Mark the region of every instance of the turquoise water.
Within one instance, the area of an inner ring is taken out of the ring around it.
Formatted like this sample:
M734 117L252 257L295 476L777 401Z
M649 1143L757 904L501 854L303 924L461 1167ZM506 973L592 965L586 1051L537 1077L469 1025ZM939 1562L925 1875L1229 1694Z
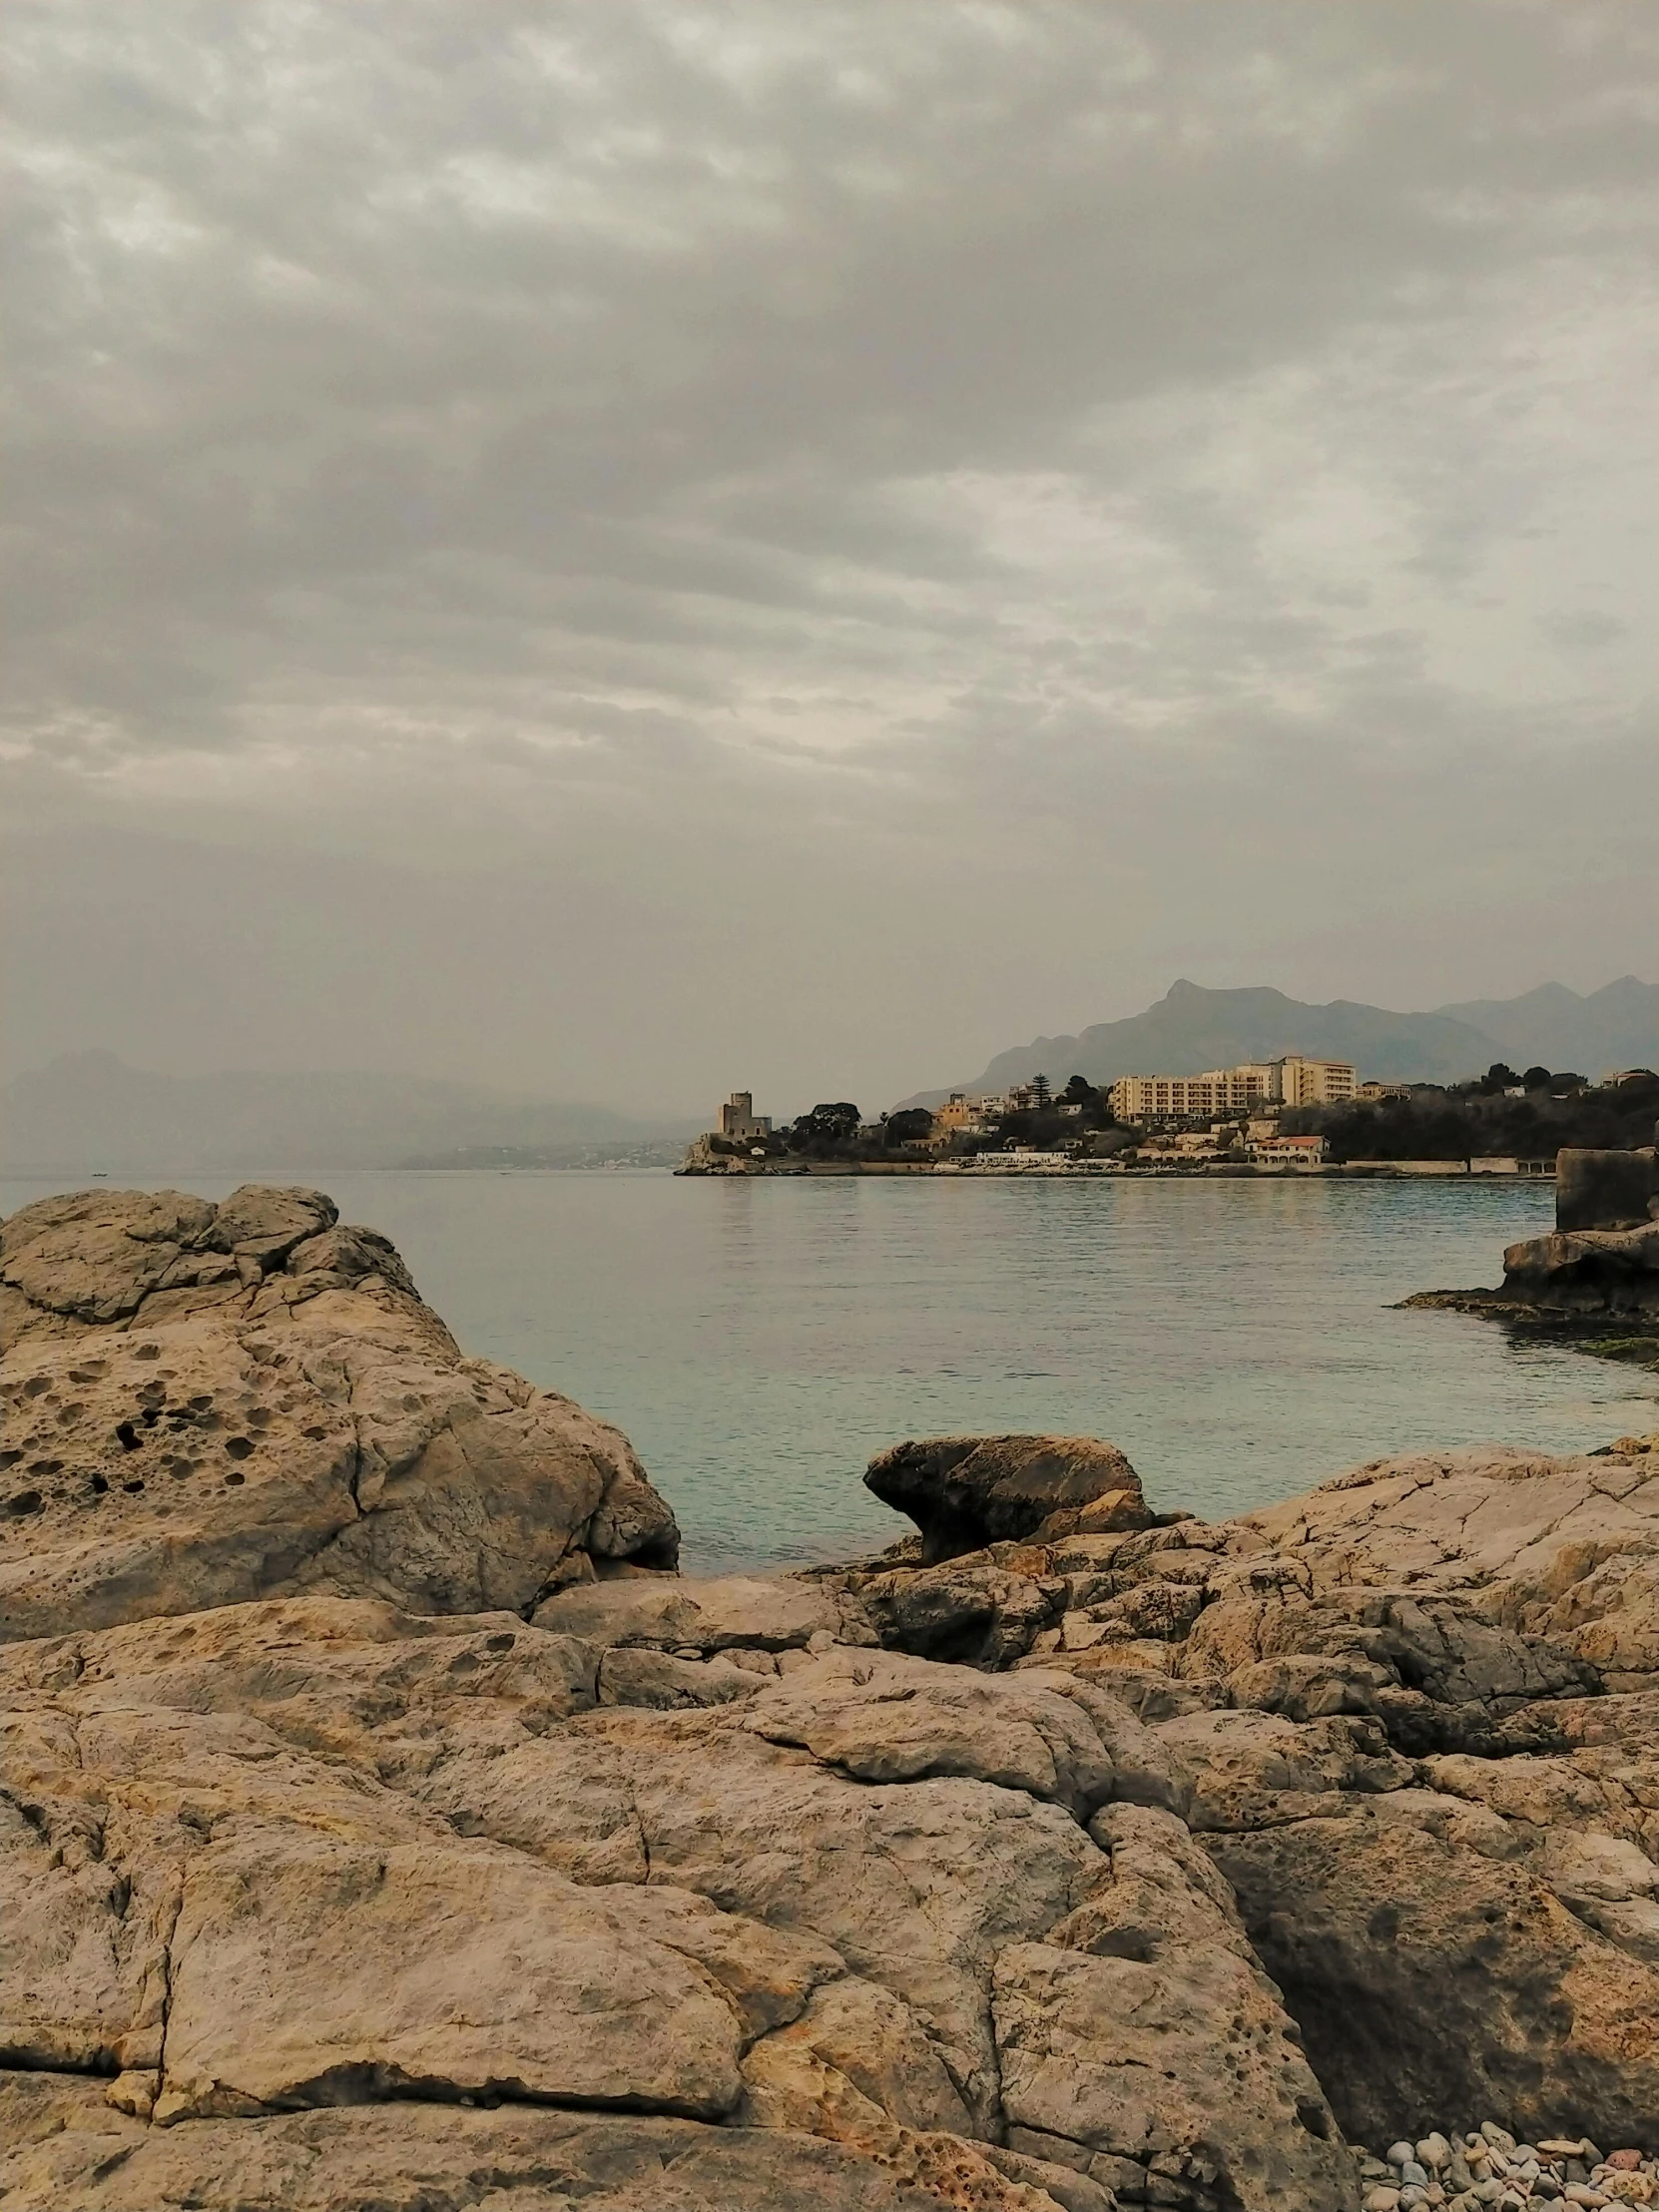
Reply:
M1411 1290L1496 1283L1503 1244L1550 1226L1551 1188L1503 1183L813 1179L679 1181L661 1173L363 1173L315 1174L345 1214L389 1234L462 1344L567 1392L623 1426L680 1515L693 1568L809 1558L889 1540L902 1525L863 1491L858 1477L870 1453L905 1434L1029 1428L1105 1435L1129 1453L1155 1504L1217 1515L1281 1497L1382 1451L1496 1439L1553 1449L1576 1449L1659 1421L1652 1378L1556 1349L1512 1347L1498 1328L1460 1315L1387 1311ZM180 1174L177 1185L220 1197L233 1179ZM0 1184L6 1211L44 1193L43 1185Z

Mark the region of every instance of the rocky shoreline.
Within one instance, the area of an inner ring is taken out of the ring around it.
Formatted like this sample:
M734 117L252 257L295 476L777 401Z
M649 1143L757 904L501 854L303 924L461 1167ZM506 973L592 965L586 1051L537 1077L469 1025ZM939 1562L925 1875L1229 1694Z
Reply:
M1130 1462L1098 1438L944 1438L895 1445L866 1478L915 1528L880 1557L780 1577L680 1578L674 1516L617 1430L455 1346L390 1247L309 1191L246 1189L225 1202L104 1191L29 1207L0 1227L4 1478L0 1486L0 2206L24 2212L565 2212L1109 2211L1113 2204L1225 2212L1659 2200L1659 1437L1561 1459L1496 1448L1376 1460L1287 1503L1215 1525L1149 1507Z
M1558 1155L1555 1232L1510 1245L1503 1253L1504 1281L1499 1289L1432 1290L1402 1300L1401 1308L1452 1311L1499 1323L1518 1339L1551 1342L1588 1355L1659 1370L1659 1174L1654 1147L1621 1152L1564 1150Z

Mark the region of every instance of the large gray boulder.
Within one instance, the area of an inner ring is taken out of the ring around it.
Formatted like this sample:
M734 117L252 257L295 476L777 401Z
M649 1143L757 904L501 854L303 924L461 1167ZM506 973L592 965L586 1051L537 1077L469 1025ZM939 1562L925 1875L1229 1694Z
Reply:
M1346 2128L1374 2145L1410 2130L1425 2114L1504 2114L1506 2123L1532 2141L1593 2125L1604 2139L1647 2140L1659 2103L1659 1969L1631 1945L1608 1940L1577 1915L1551 1879L1552 1861L1519 1821L1473 1819L1455 1798L1413 1790L1370 1799L1339 1797L1314 1817L1206 1839L1242 1907L1245 1928L1293 2013Z

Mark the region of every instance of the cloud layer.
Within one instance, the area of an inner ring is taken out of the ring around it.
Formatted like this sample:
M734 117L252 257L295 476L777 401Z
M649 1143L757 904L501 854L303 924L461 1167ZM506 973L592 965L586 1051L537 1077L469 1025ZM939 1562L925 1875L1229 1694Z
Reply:
M1649 622L1655 566L1653 24L1635 5L976 4L600 3L12 0L5 767L15 836L8 1055L165 1037L183 1063L352 1058L673 1106L749 1081L787 1104L854 1088L876 1099L960 1072L1025 1034L1130 1012L1178 973L1412 1004L1642 966L1652 861Z

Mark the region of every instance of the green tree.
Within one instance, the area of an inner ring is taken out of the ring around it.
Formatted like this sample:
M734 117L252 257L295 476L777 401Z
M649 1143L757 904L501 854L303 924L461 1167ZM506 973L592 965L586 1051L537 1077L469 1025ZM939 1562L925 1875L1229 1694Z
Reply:
M1040 1112L1047 1109L1052 1099L1052 1087L1046 1075L1039 1072L1033 1079L1030 1085L1033 1110Z
M884 1124L884 1140L889 1145L920 1141L931 1134L934 1116L926 1109L917 1107L898 1111L886 1116Z
M798 1151L821 1151L833 1150L850 1142L856 1135L861 1119L859 1108L850 1101L820 1102L806 1115L799 1117L791 1128L791 1146Z

